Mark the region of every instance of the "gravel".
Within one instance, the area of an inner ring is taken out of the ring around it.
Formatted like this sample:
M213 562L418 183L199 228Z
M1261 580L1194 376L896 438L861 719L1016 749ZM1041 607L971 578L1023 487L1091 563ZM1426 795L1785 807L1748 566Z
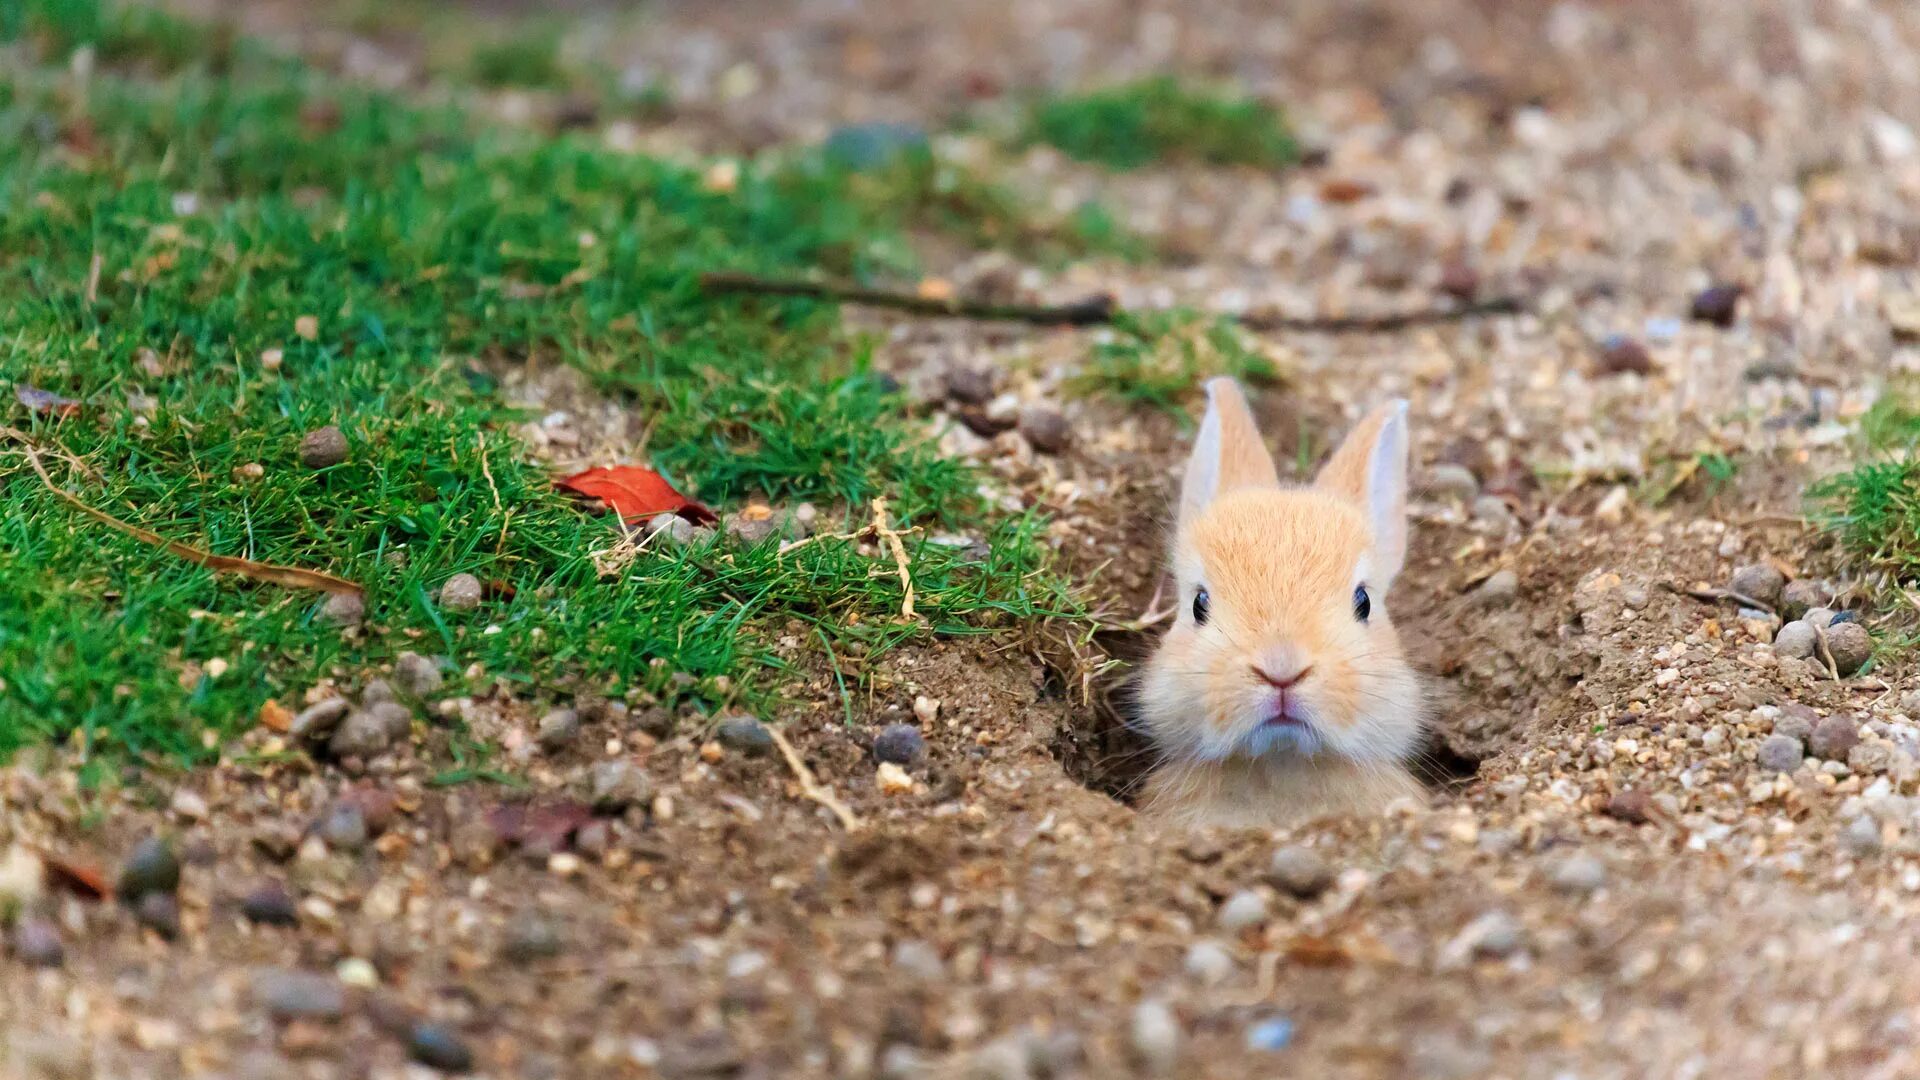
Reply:
M371 836L365 815L359 806L347 801L338 801L330 806L322 818L316 830L317 835L332 849L342 852L357 852L365 847Z
M509 925L500 948L500 958L510 963L521 964L559 956L563 949L563 941L558 925L551 919L541 913L526 913L515 918Z
M907 724L891 724L882 729L874 739L872 750L875 760L905 766L915 765L926 758L927 750L925 738L915 726Z
M1791 772L1800 767L1804 757L1804 752L1800 741L1787 735L1773 734L1761 742L1756 759L1761 767L1778 772Z
M141 896L135 905L135 916L141 925L153 931L165 940L172 941L178 939L182 930L179 904L174 895L168 892L150 892Z
M948 399L965 405L984 406L995 396L994 381L991 371L975 368L954 368L947 372L944 379Z
M1773 645L1775 654L1781 657L1803 660L1812 658L1817 650L1817 633L1813 626L1803 620L1785 623L1777 633Z
M417 699L425 699L441 691L444 680L440 667L433 659L411 651L403 651L394 662L394 680L403 692Z
M153 836L142 840L124 862L119 879L117 893L124 901L135 902L149 894L172 894L179 887L181 875L181 863L171 843L161 837Z
M1211 986L1223 982L1233 974L1236 966L1230 951L1220 942L1210 939L1203 939L1190 945L1186 953L1183 966L1189 976L1204 985Z
M1613 335L1602 341L1598 353L1597 372L1602 375L1626 374L1649 375L1655 370L1652 358L1646 347L1639 342L1623 335Z
M421 1023L414 1026L407 1040L409 1056L417 1063L446 1073L464 1073L472 1070L474 1063L473 1053L458 1033L442 1025L431 1023Z
M271 969L258 971L252 976L250 990L252 1000L273 1018L283 1022L297 1020L334 1021L345 1015L347 1001L345 989L333 976L290 970Z
M1815 725L1806 741L1807 752L1814 757L1827 760L1844 761L1852 748L1860 742L1858 717L1846 714L1834 714L1822 719Z
M1815 727L1820 721L1820 716L1811 708L1801 703L1795 702L1781 706L1779 715L1773 720L1772 733L1790 736L1804 743L1810 738Z
M318 741L330 735L351 711L351 703L343 697L333 697L321 700L303 710L295 716L289 728L289 735L293 740Z
M1430 467L1423 485L1423 491L1428 497L1446 500L1462 504L1469 504L1479 495L1480 485L1472 471L1464 466L1450 463L1441 463Z
M596 763L591 770L590 785L591 791L590 800L596 809L616 813L635 806L646 806L652 799L654 788L652 780L643 768L629 760L622 758Z
M1268 919L1269 910L1266 898L1256 890L1242 890L1232 895L1221 907L1218 914L1218 924L1222 930L1234 935L1262 924Z
M330 595L322 605L319 616L321 622L331 626L342 628L359 625L365 618L365 601L359 593L335 593Z
M465 612L477 609L483 598L483 585L473 574L461 573L450 577L441 586L438 597L439 608L451 612Z
M1876 854L1882 849L1883 844L1880 827L1871 817L1861 816L1850 821L1840 833L1840 843L1843 850L1862 856Z
M1138 1004L1133 1011L1130 1027L1131 1046L1141 1065L1152 1074L1166 1075L1174 1073L1180 1055L1181 1033L1179 1022L1165 1002L1149 999Z
M1504 605L1513 601L1519 592L1519 577L1512 569L1501 569L1491 575L1472 591L1472 600L1482 606L1491 607Z
M1849 676L1858 672L1871 659L1873 651L1873 641L1868 631L1857 622L1837 622L1826 628L1827 644L1836 668L1840 675Z
M1810 609L1823 606L1830 602L1834 591L1829 583L1813 579L1797 579L1784 586L1781 595L1781 617L1788 620L1800 619Z
M1058 411L1049 407L1036 405L1026 407L1020 411L1017 424L1018 429L1032 447L1041 453L1056 454L1064 452L1072 443L1072 429L1066 418Z
M248 920L257 924L277 926L293 926L298 924L299 916L296 902L289 890L278 881L266 881L255 886L241 901L241 911Z
M1310 899L1325 891L1333 882L1333 871L1325 859L1311 849L1299 846L1286 846L1275 851L1271 858L1266 878L1269 883L1300 899Z
M1605 811L1610 817L1632 824L1643 824L1651 820L1654 808L1651 792L1640 788L1629 788L1616 793L1610 797Z
M1550 875L1551 885L1558 891L1572 895L1583 895L1596 891L1604 885L1607 877L1607 867L1598 857L1586 852L1575 852L1561 859L1553 868Z
M1770 606L1776 605L1786 584L1786 576L1773 566L1766 564L1753 564L1740 567L1733 572L1729 582L1729 589Z
M298 456L301 463L306 469L317 470L332 467L346 461L349 454L348 441L339 427L330 425L308 432L299 443Z
M1694 297L1690 306L1690 315L1693 320L1723 328L1731 327L1736 320L1740 300L1746 291L1744 286L1739 284L1716 284L1703 290Z
M11 940L11 952L16 960L31 967L52 968L63 966L65 959L65 948L57 927L46 919L28 917L19 919L13 929Z
M548 754L557 754L572 746L578 738L581 728L579 712L570 708L559 708L547 712L538 723L536 740L541 749Z
M716 737L722 746L750 757L764 756L774 748L774 742L766 726L756 718L742 714L734 714L722 719L716 728Z
M348 758L371 759L388 749L392 742L392 736L387 723L374 713L362 710L357 710L350 713L333 734L328 743L328 751L335 758Z

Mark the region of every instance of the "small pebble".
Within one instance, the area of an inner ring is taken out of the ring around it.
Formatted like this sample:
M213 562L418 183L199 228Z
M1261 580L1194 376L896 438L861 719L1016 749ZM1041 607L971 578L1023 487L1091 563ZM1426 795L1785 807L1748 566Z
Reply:
M168 892L148 892L140 897L135 907L136 918L143 925L168 941L176 940L181 934L180 913L178 903L173 894Z
M1255 890L1242 890L1232 895L1222 906L1218 914L1218 922L1221 928L1231 935L1264 923L1268 916L1268 905L1264 896Z
M394 668L394 678L402 692L420 699L430 697L442 688L444 680L440 667L433 659L407 650L397 657Z
M1826 605L1832 599L1833 591L1828 583L1814 579L1798 579L1789 583L1783 588L1780 601L1782 618L1790 621L1801 618L1809 609Z
M913 712L922 725L931 725L937 720L942 704L941 700L925 695L916 695L913 704Z
M1853 610L1842 610L1835 613L1830 620L1830 624L1849 623L1856 623L1860 621L1860 617L1858 612Z
M336 758L349 758L372 759L388 749L393 741L388 726L380 717L368 711L357 710L350 713L329 740L328 751Z
M917 728L908 724L891 724L882 729L873 742L873 755L877 761L910 767L926 758L927 750L925 739Z
M1498 496L1483 495L1473 500L1470 513L1473 519L1483 524L1505 530L1510 530L1516 523L1515 517L1505 501Z
M448 578L440 589L438 603L441 609L454 612L467 612L478 607L483 597L483 588L480 581L473 574L461 573Z
M1644 789L1626 789L1616 793L1610 798L1606 808L1606 813L1613 818L1633 824L1643 824L1650 820L1654 806L1651 794Z
M539 721L536 738L539 746L546 754L556 754L570 747L577 739L581 726L578 711L568 708L560 708L549 711Z
M1843 676L1853 675L1863 668L1872 657L1873 641L1867 630L1857 622L1839 622L1831 625L1826 630L1827 644L1837 670Z
M750 509L728 516L725 527L727 534L744 544L751 545L761 543L774 535L780 529L780 522L763 508L757 513Z
M349 451L347 439L339 427L330 425L309 432L301 440L298 452L300 463L308 469L317 470L340 464L347 459Z
M1773 719L1772 733L1790 736L1804 743L1811 737L1814 728L1821 719L1813 709L1801 703L1791 702L1780 707L1779 715Z
M272 969L255 972L251 982L251 995L254 1002L278 1021L307 1020L331 1021L339 1019L346 1012L346 994L341 984L333 977L298 971Z
M1641 375L1651 374L1654 369L1651 354L1641 343L1627 336L1615 334L1608 337L1601 344L1598 355L1598 374L1605 375L1629 373Z
M1311 849L1295 845L1279 848L1272 856L1266 879L1275 886L1300 899L1310 899L1325 891L1333 881L1333 871L1326 861Z
M1716 284L1705 289L1693 297L1690 307L1690 315L1693 320L1724 328L1732 326L1736 318L1739 302L1745 292L1745 286L1738 284Z
M1269 1017L1253 1024L1247 1029L1246 1044L1248 1049L1254 1051L1275 1052L1285 1049L1291 1042L1295 1029L1292 1021L1284 1017Z
M1781 657L1803 660L1813 657L1817 649L1817 633L1812 625L1803 621L1785 623L1776 634L1773 645L1774 653Z
M1816 628L1825 628L1829 626L1835 621L1836 613L1830 608L1823 606L1817 606L1808 609L1800 620Z
M390 744L407 742L412 736L413 711L398 701L377 701L367 708L367 712L386 734Z
M279 926L293 926L298 924L298 909L294 898L284 885L276 881L266 881L257 886L244 897L241 903L242 914L250 921L257 924Z
M1524 930L1514 917L1504 911L1492 911L1481 916L1465 927L1457 941L1465 945L1471 953L1489 957L1506 957L1521 948Z
M172 894L180 886L181 864L171 844L162 838L150 836L139 843L123 864L117 891L122 901L135 902L149 894Z
M725 748L751 756L763 756L773 749L774 742L767 728L756 718L742 714L734 714L721 720L716 729L716 738Z
M371 836L363 811L351 802L341 801L333 804L322 819L317 829L317 835L333 850L341 852L356 852L364 848Z
M1072 433L1069 423L1061 413L1051 408L1035 405L1021 410L1018 419L1018 429L1034 449L1042 453L1055 454L1063 452L1071 443Z
M1137 1005L1132 1014L1130 1032L1133 1051L1149 1072L1157 1074L1171 1074L1175 1070L1180 1052L1181 1031L1177 1020L1166 1004L1153 1000L1146 1000Z
M1199 940L1188 948L1183 966L1188 975L1204 985L1215 985L1230 977L1236 968L1230 951L1219 942L1211 940Z
M1605 883L1607 872L1605 864L1591 853L1575 852L1562 859L1553 869L1550 878L1553 887L1560 892L1575 895L1583 895L1597 890Z
M1435 464L1428 472L1424 485L1424 491L1430 497L1465 504L1472 502L1479 494L1479 483L1472 471L1464 466L1450 463Z
M878 790L884 795L897 796L911 794L915 789L915 782L912 776L899 765L892 762L881 762L876 769L875 783Z
M1876 854L1883 848L1880 828L1872 818L1863 815L1853 819L1841 832L1840 841L1843 848L1853 854L1862 856Z
M695 527L693 523L677 514L663 513L651 517L646 526L648 538L654 542L682 546L689 543L694 539Z
M19 962L33 967L52 968L60 967L65 961L64 946L56 926L47 920L38 918L23 918L14 926L11 943L12 954Z
M520 964L559 956L564 945L559 929L553 921L538 913L527 913L515 918L508 928L500 949L501 958L511 963Z
M616 813L634 806L646 806L651 800L653 793L653 783L646 771L630 760L622 758L596 763L590 772L591 801L596 809Z
M408 1038L408 1053L415 1062L443 1072L460 1073L470 1072L475 1061L472 1052L457 1033L443 1026L423 1021L413 1027Z
M378 970L370 961L360 957L348 957L341 960L336 966L336 975L343 985L356 989L369 990L377 988L380 982Z
M358 625L363 621L365 614L365 601L359 593L333 593L322 605L319 618L322 623L336 627L344 628Z
M295 740L319 741L332 733L351 710L351 703L342 697L333 697L324 699L308 707L295 716L288 729L289 737Z
M1777 605L1786 584L1785 575L1773 566L1765 564L1751 564L1736 569L1730 577L1729 589L1769 606Z
M892 964L894 969L920 981L933 982L941 979L945 974L944 961L936 948L924 941L909 939L896 943L892 953Z
M1477 604L1490 607L1504 605L1514 600L1518 593L1519 581L1517 574L1512 569L1502 569L1494 573L1473 590L1472 597Z
M947 371L944 381L948 397L954 401L968 405L983 406L994 397L994 382L991 372L984 369L954 368Z
M387 680L377 677L369 680L361 690L360 701L363 708L372 708L380 704L397 702L398 696L392 685Z
M1760 745L1757 756L1758 765L1766 769L1779 772L1792 772L1800 766L1803 760L1804 754L1800 741L1789 736L1774 734L1767 737Z
M1813 728L1806 742L1807 751L1811 756L1826 760L1843 761L1854 746L1860 742L1858 718L1847 714L1834 714L1821 719Z

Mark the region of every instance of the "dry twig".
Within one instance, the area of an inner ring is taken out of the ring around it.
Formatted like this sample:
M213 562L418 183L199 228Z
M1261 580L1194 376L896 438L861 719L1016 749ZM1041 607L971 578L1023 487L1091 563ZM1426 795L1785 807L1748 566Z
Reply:
M843 803L836 797L830 788L820 784L783 734L776 728L768 727L767 731L795 776L805 797L829 810L849 833L857 830L862 826L859 818Z
M914 604L915 592L904 547L901 541L901 533L889 527L886 511L886 498L878 497L872 501L873 520L872 528L875 533L886 541L893 554L904 593L901 610L902 619L911 621L914 617Z
M733 293L814 298L904 311L927 316L1023 322L1036 325L1085 326L1110 324L1132 313L1117 307L1111 297L1103 294L1064 305L1001 304L952 298L938 298L840 283L766 277L731 271L710 271L700 275L702 289L713 294ZM1248 330L1343 333L1393 332L1413 326L1457 321L1480 316L1517 314L1526 310L1521 298L1508 296L1447 308L1431 308L1385 315L1295 317L1260 311L1235 317L1235 321Z
M215 571L234 573L257 580L294 588L308 588L334 593L360 595L365 591L358 584L323 572L259 562L242 558L217 555L162 536L124 521L91 506L62 489L53 481L40 460L37 446L29 440L23 443L28 462L49 491L82 513L144 543L164 549L180 558ZM7 428L7 433L19 438L19 433Z

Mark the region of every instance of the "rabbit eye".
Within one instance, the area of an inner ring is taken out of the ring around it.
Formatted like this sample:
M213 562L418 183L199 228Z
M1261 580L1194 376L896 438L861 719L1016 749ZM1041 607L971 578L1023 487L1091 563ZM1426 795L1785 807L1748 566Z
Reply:
M1197 591L1192 604L1192 613L1196 624L1205 625L1210 612L1210 600L1209 593L1204 587Z
M1356 587L1353 596L1353 609L1356 619L1363 623L1368 621L1371 611L1371 605L1369 593L1365 584Z

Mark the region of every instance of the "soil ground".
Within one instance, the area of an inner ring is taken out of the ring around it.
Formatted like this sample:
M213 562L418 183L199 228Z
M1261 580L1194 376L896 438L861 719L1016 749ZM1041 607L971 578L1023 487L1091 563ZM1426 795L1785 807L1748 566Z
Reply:
M1045 626L906 649L877 660L869 694L843 703L829 671L794 644L815 679L778 719L806 765L860 820L852 831L808 797L781 756L707 746L701 733L656 739L603 710L557 755L532 748L543 703L500 690L441 703L524 767L531 791L431 787L411 755L354 777L299 755L266 755L130 787L106 809L82 799L60 753L30 755L0 776L12 836L81 860L112 862L156 829L182 838L181 934L165 941L116 905L59 900L67 961L52 971L0 963L6 1076L407 1076L406 1029L423 1015L447 1025L492 1077L690 1076L1902 1076L1920 1070L1915 704L1899 664L1844 682L1772 654L1764 627L1676 592L1768 558L1810 573L1824 556L1796 519L1802 485L1834 465L1839 426L1914 358L1879 313L1917 254L1920 11L1899 3L1411 3L667 4L609 49L698 89L747 64L753 93L689 97L663 137L711 151L811 139L850 119L943 123L971 86L1014 92L1170 70L1234 78L1291 108L1323 159L1282 175L1166 167L1115 178L1037 151L1020 160L1021 182L1069 201L1092 190L1186 254L1178 263L1088 264L1031 278L1039 295L1333 313L1425 305L1449 261L1474 266L1487 292L1527 292L1531 315L1384 334L1275 336L1289 379L1257 404L1276 446L1318 449L1370 401L1409 397L1420 462L1465 464L1507 512L1430 492L1421 501L1414 559L1389 601L1433 681L1440 774L1430 807L1272 834L1168 834L1120 800L1133 780L1099 660L1147 647L1137 633L1074 641ZM952 440L1057 514L1053 538L1116 624L1144 611L1157 585L1166 505L1185 435L1170 417L1090 398L1067 405L1077 440L1065 456L1037 457L1016 440ZM899 321L868 313L885 365L910 386L932 384L948 366L999 367L1022 398L1055 400L1099 333ZM592 765L616 758L642 766L653 797L555 843L524 821L494 828L502 804L560 805L587 792ZM1777 773L1755 761L1763 738L1800 708L1857 719L1869 749ZM267 1016L262 971L341 972L349 999L284 1023ZM885 791L869 743L920 700L929 751L910 791ZM245 25L312 54L344 55L342 32L304 25L291 5L240 11ZM239 904L263 879L285 879L300 909L297 929L250 923ZM1731 328L1685 321L1690 295L1721 280L1750 289ZM1270 869L1278 847L1309 848L1332 881L1301 896ZM1649 342L1651 373L1607 374L1596 342L1618 332ZM320 824L344 798L377 834L362 845ZM563 376L527 373L515 391L536 402L574 391ZM1705 453L1739 464L1730 481L1691 472ZM964 285L992 268L969 260L942 269ZM379 45L404 80L407 44ZM1510 595L1479 587L1511 570Z

